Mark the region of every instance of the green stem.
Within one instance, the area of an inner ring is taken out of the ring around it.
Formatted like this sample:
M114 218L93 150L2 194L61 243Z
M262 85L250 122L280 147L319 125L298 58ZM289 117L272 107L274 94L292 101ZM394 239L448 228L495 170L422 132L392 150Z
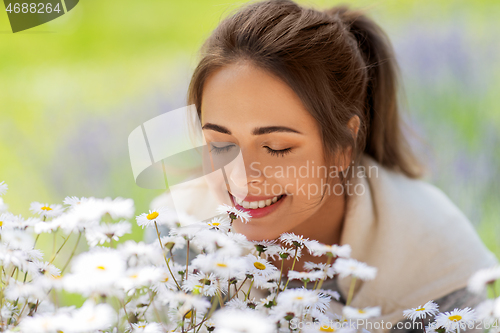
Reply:
M324 277L320 280L318 285L317 288L318 290L321 289L322 285L324 281L327 277L327 269L331 262L332 258L330 255L327 260L327 261L324 272Z
M247 281L248 277L245 277L245 278L238 289L237 288L235 294L233 294L233 295L229 300L229 301L233 299L235 297L237 297L237 295L243 286L246 281Z
M154 222L157 234L158 240L160 244L161 250L162 248L162 253L168 269L179 291L181 288L176 279L170 268L169 263L166 257L163 245L161 241L160 235L156 221Z
M351 282L350 286L347 300L346 305L346 306L350 306L349 305L352 300L354 294L354 290L356 281L357 278L353 276Z
M189 258L190 242L188 238L187 241L187 247L186 262L186 266L185 279L186 281L188 277L189 265Z
M291 269L292 271L294 270L294 266L296 262L298 250L298 246L295 247L295 252L293 261ZM287 286L290 280L290 278L288 278L284 288L285 291L287 288Z
M77 240L77 241L73 249L71 254L63 268L62 267L61 274L62 274L67 267L75 253L79 243L82 233L80 230Z
M252 280L247 293L245 296L245 301L248 299L249 300L251 289L253 285L254 281L255 280Z
M280 257L281 261L280 278L279 276L278 289L276 295L277 296L273 299L276 300L276 298L279 294L281 285L283 272L284 262L283 258Z
M50 263L52 263L60 252L62 248L63 248L67 241L70 237L73 231L70 232L70 233L65 239L63 243L59 248L55 254L54 254L49 262Z

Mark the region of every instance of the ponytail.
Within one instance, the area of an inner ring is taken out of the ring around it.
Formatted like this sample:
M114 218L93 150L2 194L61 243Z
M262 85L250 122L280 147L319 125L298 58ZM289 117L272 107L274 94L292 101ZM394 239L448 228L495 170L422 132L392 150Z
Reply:
M400 118L397 97L399 74L399 69L391 42L385 32L361 10L351 10L345 3L329 9L324 12L333 17L337 16L344 25L346 29L354 38L366 65L368 81L366 87L366 96L364 104L364 137L358 137L357 147L363 147L363 152L372 157L382 165L394 169L398 169L411 178L419 178L422 174L422 169L416 158L411 152L409 144L403 134L401 126L403 125Z

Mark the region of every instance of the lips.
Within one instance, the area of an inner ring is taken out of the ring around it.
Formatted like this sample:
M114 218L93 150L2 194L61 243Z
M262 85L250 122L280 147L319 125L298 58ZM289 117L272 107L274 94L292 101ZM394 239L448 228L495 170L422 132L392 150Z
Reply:
M282 203L287 199L287 195L280 195L273 197L256 197L248 196L244 198L250 201L243 200L229 193L232 201L236 208L246 212L250 214L254 218L260 218L270 214L271 213L281 206Z

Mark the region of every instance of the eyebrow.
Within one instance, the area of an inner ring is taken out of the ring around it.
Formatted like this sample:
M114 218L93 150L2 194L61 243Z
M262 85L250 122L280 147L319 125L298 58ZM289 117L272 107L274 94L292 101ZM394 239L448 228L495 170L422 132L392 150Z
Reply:
M252 134L255 135L261 135L278 132L282 132L295 133L302 134L302 133L294 129L288 127L282 126L269 126L265 127L257 127L252 130ZM207 124L203 125L202 129L206 129L211 130L225 134L231 135L232 134L230 130L223 126L218 125L211 123L205 123Z

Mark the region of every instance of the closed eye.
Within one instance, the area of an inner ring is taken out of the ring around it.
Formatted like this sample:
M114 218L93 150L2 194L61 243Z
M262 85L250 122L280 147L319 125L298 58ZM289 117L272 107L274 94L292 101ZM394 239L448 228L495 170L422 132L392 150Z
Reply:
M290 153L292 149L293 148L288 148L280 150L274 150L267 146L264 146L268 152L269 153L274 156L278 156L282 157Z
M214 153L219 154L227 152L233 147L235 147L235 145L229 145L221 147L214 146L212 143L210 152L214 151Z

